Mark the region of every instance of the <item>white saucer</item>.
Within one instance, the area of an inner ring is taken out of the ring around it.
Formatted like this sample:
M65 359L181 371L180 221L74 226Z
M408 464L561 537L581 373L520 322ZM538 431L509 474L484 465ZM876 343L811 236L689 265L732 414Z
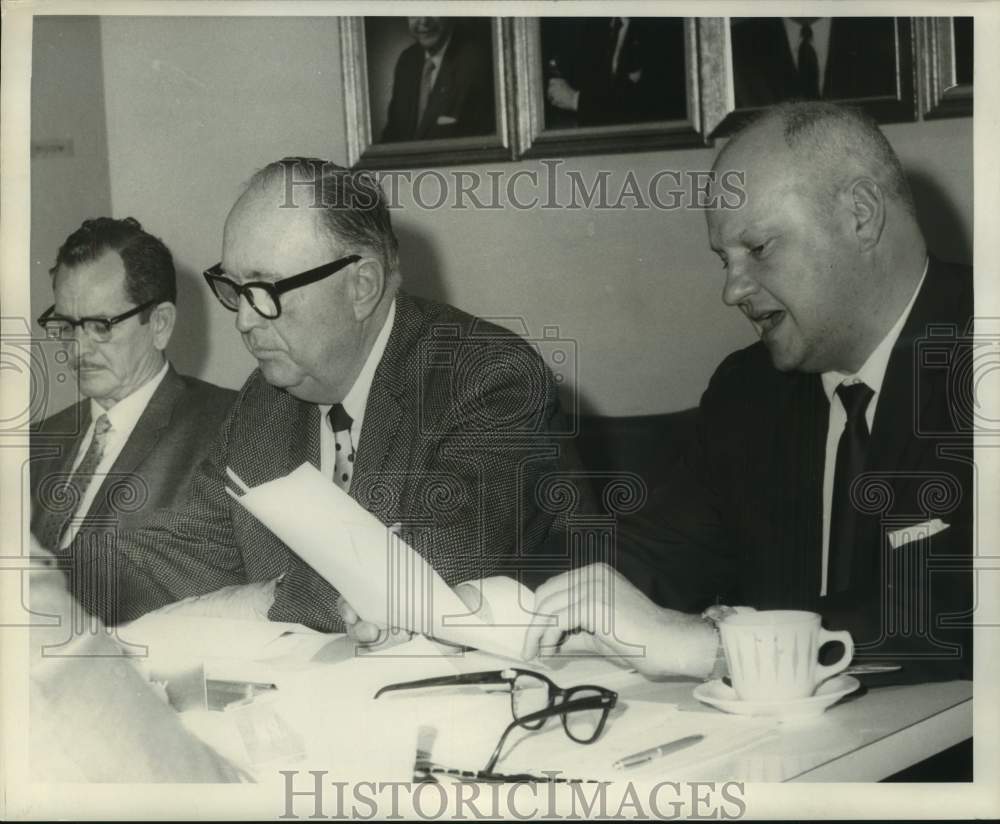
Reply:
M693 694L700 701L730 713L741 715L772 717L781 720L798 720L817 717L842 698L858 689L861 683L853 676L839 675L830 679L819 686L814 695L801 699L769 702L765 701L743 701L738 698L734 689L717 679L702 684L695 688Z

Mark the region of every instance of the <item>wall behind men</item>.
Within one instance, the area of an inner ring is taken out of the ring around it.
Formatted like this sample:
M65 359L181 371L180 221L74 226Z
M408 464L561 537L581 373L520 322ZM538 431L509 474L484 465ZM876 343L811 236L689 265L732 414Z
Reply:
M181 322L170 352L178 367L226 386L239 387L253 366L233 327L233 316L214 303L197 273L219 260L224 217L250 173L273 159L296 153L346 162L337 18L167 18L105 17L101 23L111 205L115 215L134 215L172 247L181 276ZM550 326L575 346L575 382L584 409L605 414L635 414L676 410L696 404L713 369L727 352L751 342L753 334L738 312L721 304L722 271L707 245L703 214L687 210L566 208L550 210L419 208L404 185L394 220L401 240L404 275L412 292L444 299L479 315L509 319L504 323L538 337ZM926 222L932 246L951 258L972 258L972 120L961 120L888 126L885 131L918 183L918 198L934 207L934 219ZM569 201L567 170L576 170L589 185L600 171L609 171L609 190L617 193L630 169L641 183L661 169L708 170L716 149L697 148L667 152L570 158L556 171L558 200ZM522 170L546 173L537 160L488 166L509 174ZM449 181L455 171L485 172L487 167L439 170ZM434 200L434 182L425 178L424 200Z
M81 16L34 17L31 125L32 152L31 165L31 238L30 243L31 317L24 320L30 325L53 302L49 272L62 241L87 218L111 212L100 23L98 18ZM45 404L33 404L33 413L41 416L78 400L75 384L61 369L53 369L49 376L49 396ZM57 366L55 360L44 360L51 367ZM32 333L40 334L36 325Z

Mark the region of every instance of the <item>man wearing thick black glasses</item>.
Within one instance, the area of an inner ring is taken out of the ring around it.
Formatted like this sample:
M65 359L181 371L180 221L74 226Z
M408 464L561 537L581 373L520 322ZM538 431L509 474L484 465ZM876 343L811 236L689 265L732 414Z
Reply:
M78 537L95 544L117 527L142 523L155 508L173 505L182 495L235 397L234 392L176 373L163 354L174 329L176 314L175 272L169 249L133 219L99 218L87 221L63 242L52 270L55 303L38 320L49 340L64 342L69 364L78 376L81 402L45 419L32 434L31 494L33 534L50 550L68 549Z
M283 476L308 461L388 526L401 525L407 539L451 585L493 573L546 539L553 520L535 500L538 479L555 469L557 449L551 435L559 410L554 378L533 347L514 334L445 305L420 299L402 290L397 244L384 196L372 178L319 160L292 158L270 164L254 176L226 219L221 262L204 272L207 283L223 306L234 314L236 329L260 367L248 379L213 451L194 480L186 506L164 514L152 528L122 537L120 595L117 614L103 614L113 624L177 599L235 586L255 611L331 632L359 620L351 609L340 616L337 591L225 493L227 468L252 487Z

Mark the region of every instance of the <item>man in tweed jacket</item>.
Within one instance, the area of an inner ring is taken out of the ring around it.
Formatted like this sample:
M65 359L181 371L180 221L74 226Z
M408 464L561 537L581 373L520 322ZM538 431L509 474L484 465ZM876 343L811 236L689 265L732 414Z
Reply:
M82 603L112 625L168 603L234 585L261 584L279 579L268 614L272 620L295 621L329 632L344 628L337 609L338 593L224 491L227 466L252 487L282 476L308 460L330 476L344 468L337 458L341 443L353 451L348 493L387 525L402 524L411 543L451 585L517 567L517 559L547 539L553 518L536 501L538 480L555 469L558 447L551 434L560 411L553 377L535 350L518 336L445 305L422 300L399 290L397 247L384 197L372 179L321 161L288 159L271 164L255 176L226 219L222 263L205 274L219 300L236 313L236 327L260 366L246 382L210 454L194 478L185 506L163 511L149 527L119 535L111 561L79 555L78 565L104 560L105 585L76 587ZM349 442L333 432L333 405L341 405L350 417ZM94 570L77 569L76 582L94 580Z

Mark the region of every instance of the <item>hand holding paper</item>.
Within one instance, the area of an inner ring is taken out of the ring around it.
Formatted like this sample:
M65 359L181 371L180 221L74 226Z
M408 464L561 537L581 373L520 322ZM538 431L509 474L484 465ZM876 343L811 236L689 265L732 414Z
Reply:
M463 646L470 646L510 658L520 659L524 629L530 620L531 592L508 578L487 579L489 591L481 602L477 591L473 610L448 586L428 562L403 540L398 530L387 527L307 462L286 476L249 490L232 469L226 470L235 487L246 492L242 495L228 488L228 492L345 597L353 614L380 627L398 627ZM492 620L484 620L486 602L493 606ZM497 605L506 604L501 615Z

